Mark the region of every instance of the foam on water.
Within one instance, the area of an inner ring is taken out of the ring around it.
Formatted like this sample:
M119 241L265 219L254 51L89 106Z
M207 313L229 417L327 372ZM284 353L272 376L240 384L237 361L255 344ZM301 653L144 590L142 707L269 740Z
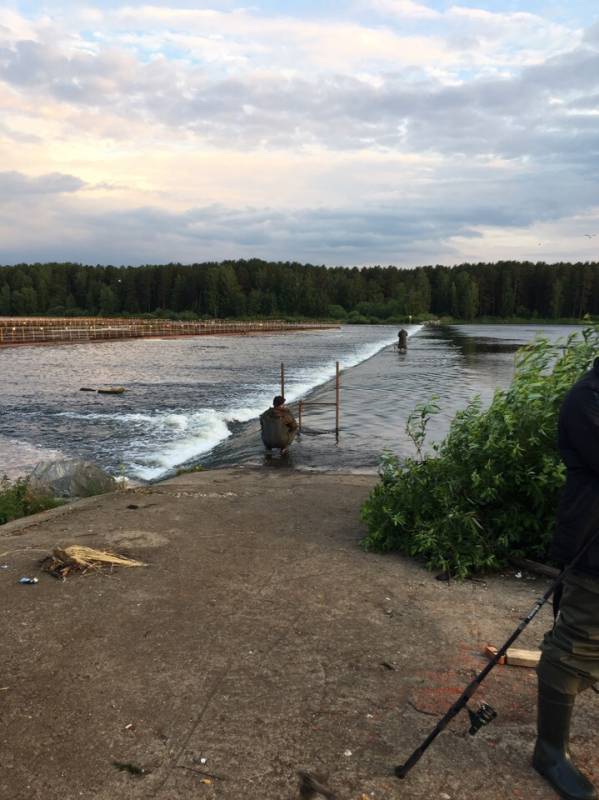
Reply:
M230 436L231 432L223 416L212 409L192 413L187 419L185 428L186 436L175 440L156 451L147 454L131 453L132 459L131 471L133 475L144 480L154 480L174 469L175 467L209 451ZM162 422L169 426L168 419L176 415L168 415Z

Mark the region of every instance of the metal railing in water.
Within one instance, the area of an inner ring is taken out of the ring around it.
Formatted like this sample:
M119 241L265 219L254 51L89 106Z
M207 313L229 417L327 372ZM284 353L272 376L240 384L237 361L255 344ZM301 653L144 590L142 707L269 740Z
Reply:
M239 322L215 319L192 322L184 321L111 318L46 318L0 317L0 346L30 344L82 342L139 338L220 335L242 335L275 332L313 330L339 328L338 324L324 323L290 323L280 320L271 320L260 322Z

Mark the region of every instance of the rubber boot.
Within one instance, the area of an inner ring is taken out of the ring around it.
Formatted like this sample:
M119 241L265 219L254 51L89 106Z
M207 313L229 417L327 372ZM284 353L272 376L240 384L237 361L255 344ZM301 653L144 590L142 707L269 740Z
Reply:
M567 800L597 800L598 796L596 790L590 782L572 763L568 749L571 719L575 701L575 695L566 695L539 681L538 710L538 737L533 757L533 767L548 781L561 797Z

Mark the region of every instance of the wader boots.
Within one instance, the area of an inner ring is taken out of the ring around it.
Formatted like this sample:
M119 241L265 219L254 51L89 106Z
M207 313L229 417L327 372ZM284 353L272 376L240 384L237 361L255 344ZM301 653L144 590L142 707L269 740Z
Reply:
M599 796L591 783L572 763L568 750L570 726L576 695L564 694L539 681L538 710L538 737L533 758L533 767L549 782L562 798L569 800L597 800Z

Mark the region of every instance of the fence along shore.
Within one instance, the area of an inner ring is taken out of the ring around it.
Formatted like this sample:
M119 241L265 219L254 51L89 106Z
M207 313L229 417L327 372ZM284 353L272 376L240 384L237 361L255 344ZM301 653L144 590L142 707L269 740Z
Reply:
M142 319L70 317L66 318L0 317L0 347L26 344L69 343L140 338L160 338L217 335L245 335L278 332L290 332L340 328L338 324L328 323L290 323L280 320L271 320L260 322L238 322L215 319L196 321L150 320Z

